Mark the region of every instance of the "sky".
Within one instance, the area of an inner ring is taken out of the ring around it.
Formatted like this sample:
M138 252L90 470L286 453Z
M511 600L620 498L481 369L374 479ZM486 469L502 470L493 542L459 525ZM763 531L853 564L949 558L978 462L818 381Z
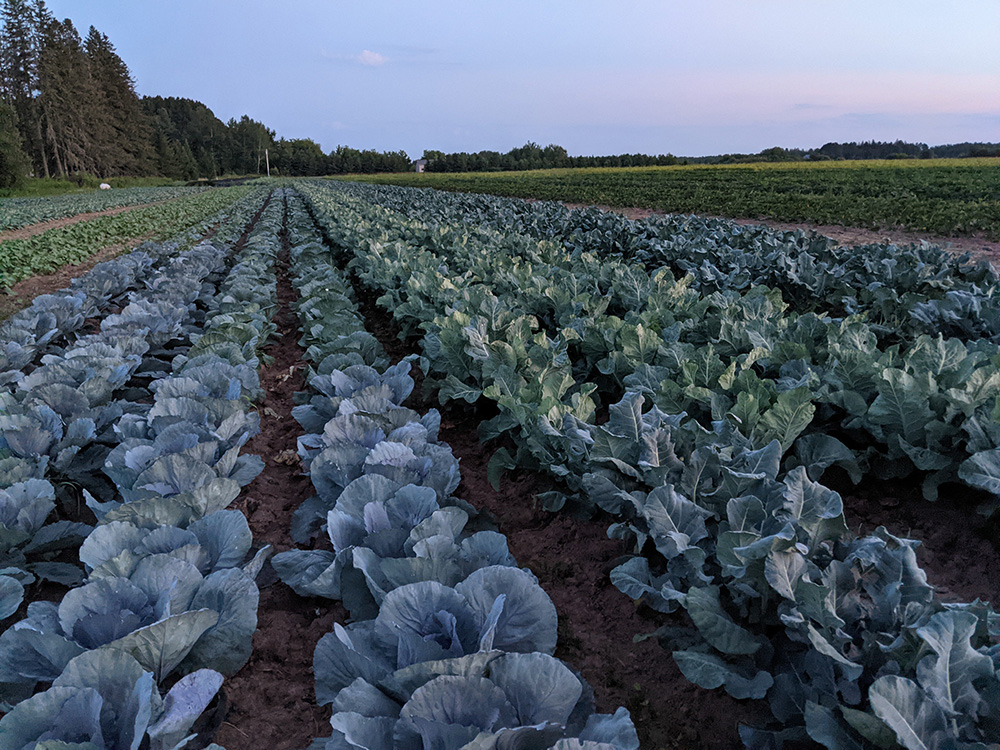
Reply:
M312 138L327 152L340 145L420 156L425 149L445 151L507 150L530 142L563 145L571 155L642 153L690 156L757 151L773 146L812 148L830 141L902 140L933 145L971 141L1000 142L1000 0L751 0L282 0L46 0L54 16L71 18L84 37L90 24L109 36L134 76L139 94L184 97L203 101L223 121L247 114L287 138Z

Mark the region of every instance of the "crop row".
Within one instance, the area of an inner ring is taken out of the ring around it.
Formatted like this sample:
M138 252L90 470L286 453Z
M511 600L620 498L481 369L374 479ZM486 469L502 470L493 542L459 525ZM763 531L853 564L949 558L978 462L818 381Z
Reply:
M295 513L294 537L304 544L325 525L333 550L294 550L276 555L272 563L284 581L300 594L343 600L353 622L323 637L315 649L316 700L333 706L332 736L315 741L314 747L421 748L427 747L482 748L504 747L637 749L638 739L625 708L612 715L595 715L592 691L573 671L552 655L556 645L557 616L553 605L530 572L516 567L503 535L488 529L474 507L452 495L460 482L458 462L437 436L441 416L433 409L423 416L401 405L414 388L407 361L390 367L380 345L365 329L351 296L351 287L334 264L332 252L319 239L299 200L294 200L289 221L293 282L300 295L297 308L311 365L308 392L293 413L308 433L299 439L300 455L318 494Z
M89 320L102 318L107 310L124 307L128 296L143 284L147 276L174 263L177 256L201 240L205 232L205 225L214 225L243 227L260 208L265 193L258 190L250 193L204 221L165 242L146 241L132 252L97 265L81 276L71 280L69 288L36 297L29 306L0 323L0 389L6 389L30 372L30 368L47 352L56 347L66 347Z
M20 553L45 553L70 530L77 536L83 572L63 559L6 570L4 581L23 583L35 574L78 584L56 602L32 601L25 617L0 635L0 676L7 713L0 722L0 748L20 748L45 743L78 743L89 748L183 747L191 726L219 689L224 674L232 674L246 662L256 624L257 590L254 579L269 551L253 552L250 528L241 512L223 510L261 469L259 458L239 455L242 446L260 427L250 402L259 395L257 353L273 329L268 319L276 297L273 266L278 209L266 208L233 264L232 255L244 227L234 221L222 227L211 243L198 244L146 279L121 312L103 317L100 333L81 337L20 380L5 402L0 442L5 489L0 492L6 541L26 542ZM94 528L63 520L42 526L67 488L78 487L98 522Z
M247 560L252 541L243 515L223 509L260 468L259 459L237 455L257 423L246 402L258 396L256 352L272 330L276 209L265 212L238 262L219 283L221 254L205 244L184 253L116 315L106 317L103 332L120 340L127 329L146 339L147 352L136 339L132 361L118 370L115 435L91 436L91 444L105 445L103 471L111 482L97 482L83 493L99 524L93 530L75 524L87 580L56 603L32 602L26 618L0 636L7 715L0 722L0 748L34 745L36 741L88 741L88 747L181 747L189 728L228 675L245 663L256 618L256 589L251 582L268 551ZM337 275L317 274L312 261L331 254L314 240L296 246L300 286L316 292L301 308L314 355L325 347L336 355L320 358L329 378L368 378L341 400L339 417L355 423L348 411L360 405L368 418L393 425L379 449L403 448L424 458L407 467L396 460L364 461L348 471L371 476L349 490L356 494L373 481L380 492L393 487L381 509L403 524L415 538L394 553L369 534L347 552L376 554L370 574L381 577L394 563L410 568L409 581L383 582L349 596L357 622L329 636L317 651L317 665L330 662L317 684L318 696L335 704L334 729L378 747L421 746L423 740L473 741L470 747L493 747L499 742L558 748L637 747L636 733L623 708L612 717L593 714L593 695L579 677L555 658L555 610L530 573L516 568L501 534L473 530L480 522L473 508L449 495L458 483L457 461L436 441L436 411L421 418L398 405L414 386L403 364L382 374L358 361L385 364L373 337L327 312L337 301L330 285L346 288ZM3 496L11 507L57 478L45 457L64 457L65 444L28 445L39 433L14 420L3 430L9 470L33 470L46 476L12 484ZM50 367L62 362L52 355L29 374L11 379L21 416L39 406L25 393L40 394ZM180 290L198 293L187 320L171 320L172 302ZM80 336L64 353L77 358L104 341ZM70 431L86 417L77 412L58 415ZM47 516L52 508L38 505L18 518ZM159 689L177 673L188 672L161 698ZM398 398L367 401L393 387L401 388ZM373 650L352 656L369 632ZM309 222L299 208L299 234L307 233ZM355 678L340 686L345 670L360 669ZM450 533L454 550L449 561L444 536ZM143 404L142 392L152 392L153 404ZM399 653L386 659L390 639ZM28 698L38 685L53 686ZM454 576L461 564L468 576Z
M622 207L646 207L674 213L695 213L734 217L766 217L770 219L873 228L899 227L949 236L982 234L993 239L1000 239L1000 170L997 159L930 164L879 162L824 164L668 167L613 169L557 169L514 173L397 175L373 177L369 181L469 192Z
M665 413L686 413L707 427L720 420L761 445L776 437L785 451L795 446L796 460L819 472L836 463L856 481L866 472L894 478L922 472L926 497L934 499L942 482L962 481L993 492L1000 478L995 410L1000 387L996 344L921 335L905 345L881 343L872 325L857 317L838 319L789 311L779 292L763 287L702 295L691 289L689 276L676 281L666 268L653 271L613 258L568 252L558 245L513 233L471 232L467 225L425 224L375 206L354 195L312 185L305 187L317 212L337 211L338 221L327 223L332 240L362 249L356 264L361 279L379 291L405 333L424 331L422 366L442 401L460 398L472 404L483 395L499 404L502 414L482 427L486 439L520 430L521 445L545 446L548 427L540 427L540 417L558 428L566 414L585 421L628 389L641 392ZM540 450L524 448L518 458L522 464L535 467ZM541 469L554 464L543 457Z
M643 265L650 273L666 266L677 278L691 276L691 288L704 295L727 291L745 292L760 285L781 291L783 301L799 314L812 312L838 319L862 317L884 343L908 342L921 334L941 334L962 339L995 338L1000 327L1000 304L996 277L986 264L973 265L968 258L928 244L905 246L878 243L848 248L815 233L773 230L762 226L742 226L730 221L689 216L653 217L640 221L597 209L569 209L555 202L530 202L470 194L449 195L427 190L357 187L365 198L413 218L450 225L477 226L504 233L516 232L536 239L557 241L571 253L589 253Z
M612 573L617 587L663 612L683 608L691 619L688 631L658 633L687 677L705 688L725 687L735 698L768 697L774 723L742 735L751 747L810 737L828 748L966 746L992 738L1000 710L997 694L996 618L987 604L947 605L936 599L913 555L914 543L879 530L871 537L853 537L848 530L840 497L817 481L832 464L858 475L857 453L822 430L798 437L817 415L845 429L860 428L884 446L873 465L898 471L902 462L940 472L929 484L959 475L958 464L975 440L942 461L938 434L959 433L996 434L996 365L981 344L919 336L910 348L881 350L864 322L785 313L779 294L767 290L699 296L662 272L650 278L642 268L585 256L559 258L556 249L506 236L480 247L462 227L422 224L330 189L303 187L320 226L407 333L421 332L422 366L437 382L440 397L496 401L501 415L484 426L484 437L510 434L518 448L518 462L539 469L578 499L618 517L608 533L632 541L637 555ZM625 396L608 408L606 423L595 424L601 374L621 383ZM981 452L961 465L964 478L996 458L996 443L987 437ZM541 499L555 509L567 498L562 488ZM972 398L967 411L946 400Z
M162 201L193 194L205 190L200 187L162 187L142 187L93 191L88 193L59 195L40 198L20 198L0 199L3 211L0 220L0 231L14 229L42 222L81 214Z
M216 190L206 191L162 204L143 207L117 215L101 217L52 230L27 238L5 241L0 259L0 292L18 281L36 274L52 272L67 264L85 261L101 248L135 239L163 239L202 222L245 195L251 189L246 187L233 187Z

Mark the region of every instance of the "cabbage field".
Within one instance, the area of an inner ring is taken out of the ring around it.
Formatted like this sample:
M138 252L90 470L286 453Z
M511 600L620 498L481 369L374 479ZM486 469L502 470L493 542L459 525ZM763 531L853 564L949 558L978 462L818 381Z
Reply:
M822 237L684 216L635 221L593 209L412 188L303 180L247 188L192 227L101 264L0 324L0 750L30 748L342 748L632 750L639 748L987 748L1000 741L1000 620L991 607L1000 473L1000 301L993 269L929 245L842 247ZM920 548L921 515L951 542Z

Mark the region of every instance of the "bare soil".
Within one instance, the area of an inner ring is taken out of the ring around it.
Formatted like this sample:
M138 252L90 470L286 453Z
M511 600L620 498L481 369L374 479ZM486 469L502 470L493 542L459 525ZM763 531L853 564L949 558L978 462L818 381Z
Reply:
M102 211L83 213L51 220L10 230L0 231L0 242L28 238L45 232L54 229L70 226L79 222L92 220L104 216L111 216L141 208L163 204L177 198L171 198L166 200L107 209Z
M1000 535L997 521L990 521L976 511L986 497L960 485L944 485L939 499L933 503L923 499L919 483L905 482L891 487L869 482L861 488L843 492L847 522L855 533L869 534L881 525L898 537L919 540L921 544L916 551L917 558L941 599L947 602L972 602L979 598L1000 607L1000 578L995 574L1000 567Z
M708 218L723 218L741 225L762 225L775 230L814 232L837 241L840 245L851 246L881 243L890 244L918 244L923 241L944 247L957 253L969 252L974 258L984 257L1000 267L1000 242L978 237L949 237L894 228L876 230L836 225L784 222L761 218L705 216ZM566 203L567 208L583 208L594 207L618 213L634 220L643 220L655 216L664 216L665 212L641 207L623 208Z

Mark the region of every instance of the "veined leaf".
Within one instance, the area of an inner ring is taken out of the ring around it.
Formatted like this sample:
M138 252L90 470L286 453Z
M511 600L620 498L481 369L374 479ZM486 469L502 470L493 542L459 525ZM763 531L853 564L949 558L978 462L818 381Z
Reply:
M781 444L783 451L787 451L794 441L811 422L815 411L810 390L806 388L798 388L791 391L782 392L773 406L764 413L760 419L757 431L761 434L763 440L777 439Z
M750 632L737 624L722 609L718 586L698 586L689 589L684 603L689 615L704 638L714 647L723 653L734 655L747 655L757 653L761 644Z
M909 750L935 750L949 746L946 718L940 706L935 702L913 681L899 676L890 675L881 677L873 683L869 691L869 696L874 713L892 729L901 745Z

